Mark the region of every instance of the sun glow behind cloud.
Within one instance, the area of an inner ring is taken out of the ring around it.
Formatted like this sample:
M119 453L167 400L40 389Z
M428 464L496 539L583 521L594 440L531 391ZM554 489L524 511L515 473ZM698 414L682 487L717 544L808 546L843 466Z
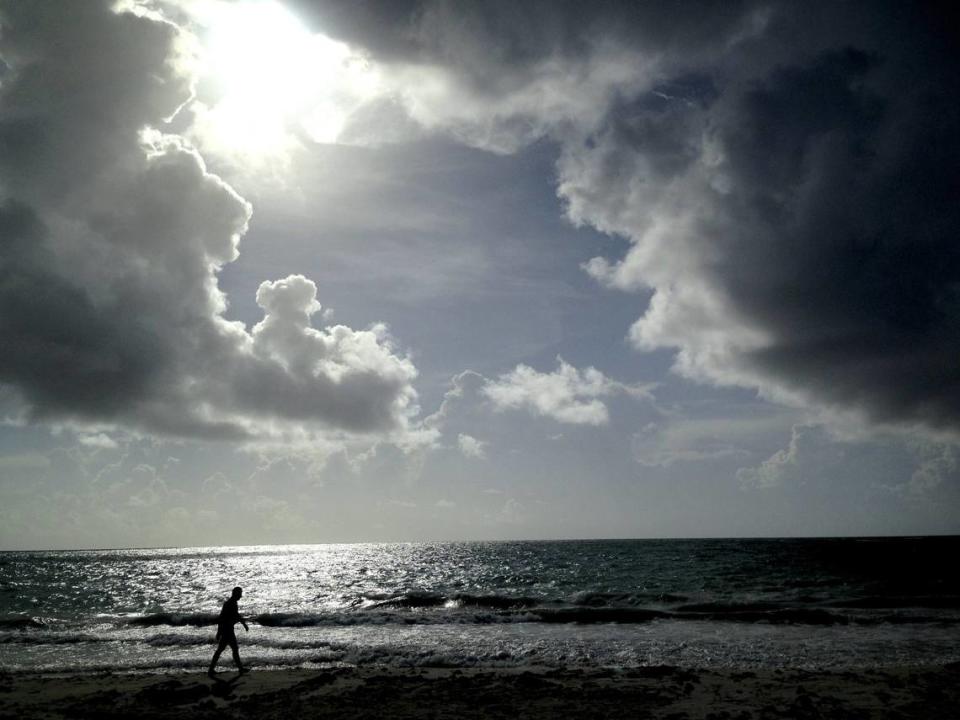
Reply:
M346 45L307 30L296 17L278 3L266 0L232 3L216 1L189 6L188 10L199 28L197 58L198 93L192 108L196 116L194 131L205 147L254 159L282 154L303 138L323 144L336 142L352 112L379 93L381 83L375 68Z

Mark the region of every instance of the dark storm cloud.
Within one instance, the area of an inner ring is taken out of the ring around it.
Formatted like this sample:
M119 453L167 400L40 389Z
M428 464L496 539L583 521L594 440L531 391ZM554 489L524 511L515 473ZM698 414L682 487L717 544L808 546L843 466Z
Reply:
M598 196L580 168L570 165L573 206L583 219L626 234L636 243L624 261L612 269L599 260L590 269L616 286L650 285L656 291L650 308L631 333L640 347L678 346L678 367L688 375L714 381L757 386L773 394L862 411L877 421L956 428L960 419L956 351L960 344L957 283L960 279L958 181L960 115L950 89L958 61L920 21L905 26L906 38L894 42L890 26L862 48L848 45L805 53L788 63L778 51L778 62L745 78L726 78L719 98L702 110L695 105L641 114L631 122L636 136L621 132L601 150L622 165L632 157L645 172L626 175L636 184L641 178L654 187L624 194L623 173L600 170L605 192ZM597 169L590 152L573 154L588 168ZM578 206L579 192L594 192ZM686 121L669 117L678 111Z
M130 398L143 395L165 358L164 349L146 329L137 327L137 318L117 308L105 312L94 307L85 291L49 270L54 263L43 243L44 228L31 210L23 205L9 203L0 209L0 333L5 349L0 355L0 381L15 383L32 398L37 414L64 407L83 408L93 416L117 413Z
M919 419L935 425L956 425L960 415L960 370L956 362L960 339L960 186L958 182L960 113L947 83L959 68L957 63L923 70L926 76L892 88L873 84L885 61L882 56L848 49L823 54L807 64L774 70L765 81L741 95L718 135L730 158L726 164L737 201L748 203L739 225L749 228L713 271L735 305L751 323L772 333L774 342L745 354L745 365L832 403L861 407L880 420ZM943 84L930 81L933 72Z
M116 425L169 434L211 437L308 437L316 428L402 434L416 409L412 362L394 354L384 327L357 332L344 326L313 328L311 318L320 308L314 283L299 275L261 285L257 297L264 319L251 330L222 318L227 302L216 284L219 270L237 257L239 240L246 230L252 207L216 175L207 172L201 156L180 138L153 131L190 96L190 77L177 63L179 28L155 15L112 11L112 2L3 3L0 7L0 50L5 66L0 95L0 383L14 389L32 419Z
M84 267L92 258L60 257L59 239L43 219L47 211L96 181L126 154L139 129L151 119L181 101L189 89L172 74L164 78L153 74L166 58L174 32L170 26L106 12L106 2L43 4L8 3L2 6L2 50L7 68L0 93L0 190L5 198L0 214L0 329L5 347L0 362L0 381L13 384L29 398L34 414L43 415L63 410L89 416L108 416L146 392L169 357L143 317L116 295L97 302L85 286Z
M583 102L602 115L607 98L598 98L611 82L602 70L610 67L607 54L640 47L648 51L647 64L659 62L653 54L681 54L690 63L709 53L755 21L748 2L688 2L681 12L671 11L666 4L567 0L491 0L487 2L446 2L442 0L376 0L358 3L335 0L291 0L286 3L311 27L365 50L373 59L388 65L442 69L456 85L461 99L494 104L486 111L495 115L493 126L477 117L480 129L470 130L468 117L445 118L460 139L495 150L514 150L513 144L502 136L512 136L519 142L529 142L550 131L545 125L561 126L569 109L559 108L546 98L582 92L580 99L565 98L574 108ZM517 107L509 98L528 96L537 107ZM401 94L416 95L417 90L407 85L398 89ZM649 69L639 65L631 69L641 78ZM442 124L430 117L417 117L428 124ZM627 60L616 58L620 64L641 60L638 56Z
M403 88L413 117L476 145L503 152L545 135L559 141L558 190L572 220L629 237L633 246L621 261L596 258L585 269L612 288L653 290L650 306L630 331L640 349L675 348L679 372L702 381L757 387L769 396L858 411L877 421L956 430L960 423L960 237L960 105L956 101L960 48L944 5L912 3L702 3L697 5L664 3L329 3L304 0L296 5L317 27L364 47L385 62L444 73L448 95Z
M362 2L345 2L341 0L288 0L287 4L299 17L317 30L364 49L387 61L447 62L482 75L494 64L513 69L538 62L550 54L575 56L589 52L599 39L633 44L637 43L692 52L725 40L725 33L742 21L745 13L756 3L706 0L686 3L681 13L665 3L643 3L602 0L586 3L576 0L496 0L465 2L445 2L441 0L374 0Z

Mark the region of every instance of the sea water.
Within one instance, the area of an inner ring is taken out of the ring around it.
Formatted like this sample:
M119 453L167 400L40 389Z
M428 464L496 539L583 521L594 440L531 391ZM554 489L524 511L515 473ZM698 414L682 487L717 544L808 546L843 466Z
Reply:
M240 608L251 629L237 628L243 660L254 667L409 666L473 667L477 666L626 667L666 664L693 667L779 668L784 667L835 668L954 662L960 660L960 581L955 566L960 537L734 540L630 540L359 544L0 553L0 669L51 672L202 670L212 654L217 613L235 584L245 588Z

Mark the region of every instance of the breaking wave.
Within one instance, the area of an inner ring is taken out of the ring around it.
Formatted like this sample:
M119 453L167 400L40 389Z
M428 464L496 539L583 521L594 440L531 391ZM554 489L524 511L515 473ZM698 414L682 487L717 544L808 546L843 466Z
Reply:
M0 630L20 630L42 628L46 627L46 623L41 618L25 616L18 616L16 617L0 618Z
M698 621L810 625L861 625L923 623L960 624L960 616L955 613L928 613L931 608L913 607L882 608L871 606L830 604L813 606L798 606L769 603L700 603L666 607L644 607L632 604L602 604L597 597L590 598L590 604L573 605L558 601L540 601L525 597L480 596L460 595L449 597L438 595L430 598L405 596L350 609L321 612L273 612L250 616L249 620L262 626L283 628L370 625L430 625L519 623L576 624L638 624L656 621ZM201 627L216 625L216 615L159 613L122 619L127 624L144 627Z

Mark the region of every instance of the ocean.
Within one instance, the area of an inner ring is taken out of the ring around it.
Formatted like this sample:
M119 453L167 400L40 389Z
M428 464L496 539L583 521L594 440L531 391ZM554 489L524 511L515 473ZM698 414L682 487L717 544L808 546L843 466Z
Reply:
M517 667L633 667L665 664L697 668L856 668L960 661L960 579L954 563L960 552L959 537L916 538L616 540L528 542L458 542L231 547L0 553L0 670L42 672L162 672L204 670L212 654L217 612L235 584L245 588L240 607L251 631L237 627L243 661L256 668L364 666ZM230 668L229 650L221 660L221 668Z

